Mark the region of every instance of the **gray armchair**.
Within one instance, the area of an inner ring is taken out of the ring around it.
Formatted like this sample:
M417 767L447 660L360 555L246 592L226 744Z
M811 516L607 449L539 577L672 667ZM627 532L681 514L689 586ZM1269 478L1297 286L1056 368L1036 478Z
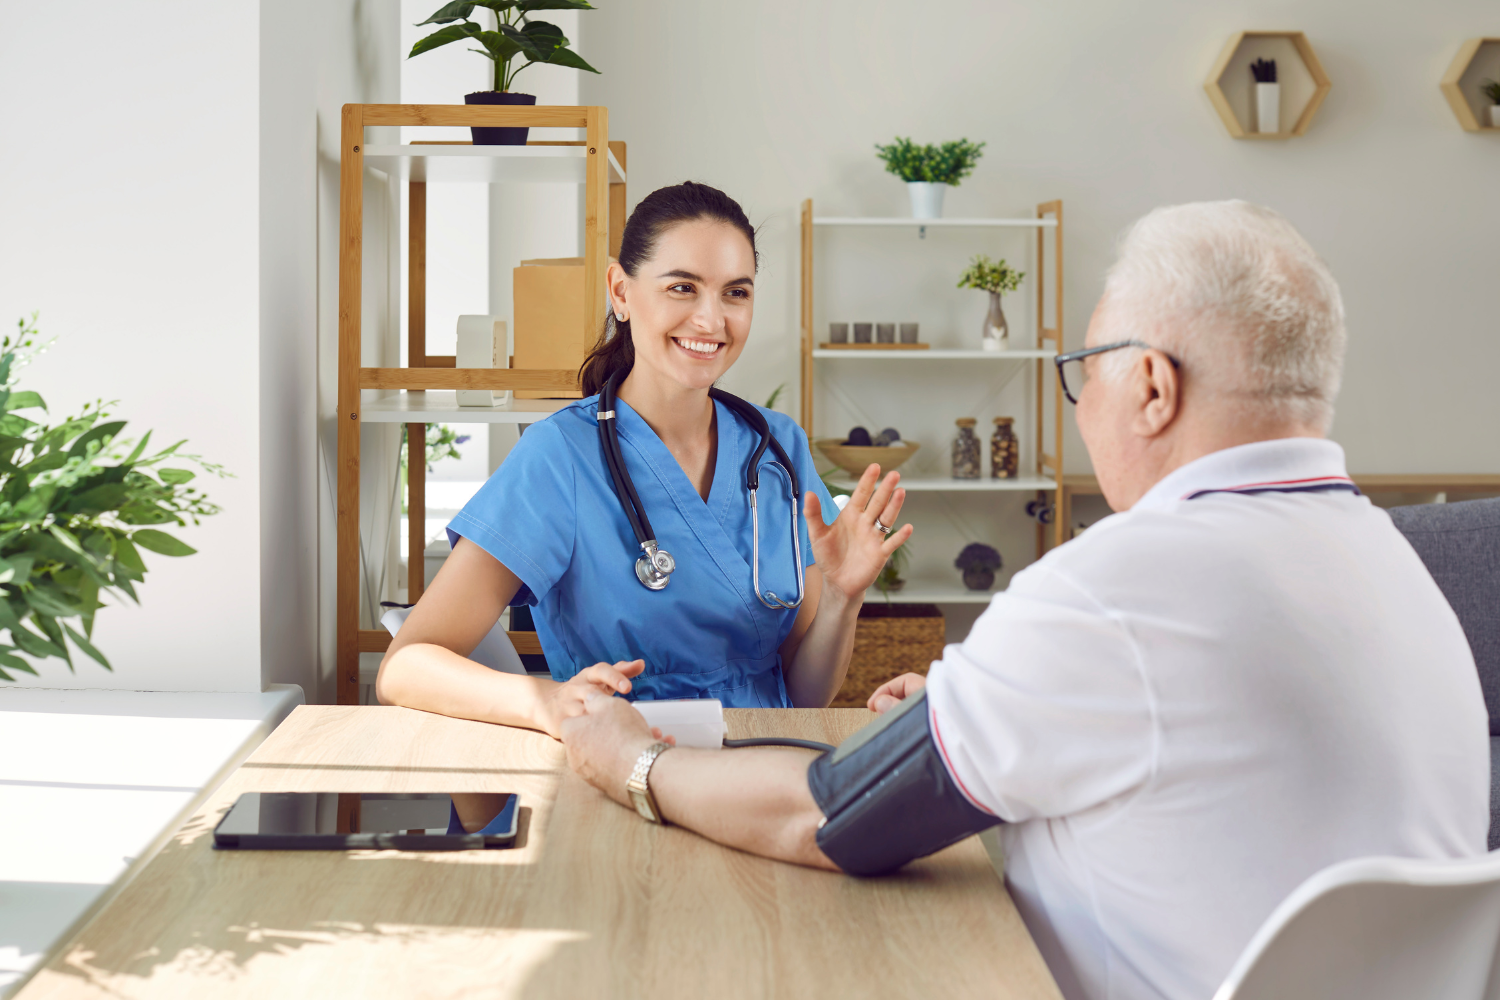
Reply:
M1473 653L1490 718L1491 802L1490 850L1500 849L1500 498L1453 503L1397 507L1389 512L1395 524L1416 550L1456 613Z

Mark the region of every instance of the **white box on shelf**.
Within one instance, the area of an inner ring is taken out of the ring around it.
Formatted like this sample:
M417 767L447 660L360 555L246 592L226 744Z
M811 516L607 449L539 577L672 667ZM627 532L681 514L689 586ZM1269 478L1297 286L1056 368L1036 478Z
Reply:
M483 315L459 315L457 326L457 343L455 365L457 369L508 369L507 323L494 316ZM458 406L479 406L488 407L509 402L510 391L478 390L456 390Z

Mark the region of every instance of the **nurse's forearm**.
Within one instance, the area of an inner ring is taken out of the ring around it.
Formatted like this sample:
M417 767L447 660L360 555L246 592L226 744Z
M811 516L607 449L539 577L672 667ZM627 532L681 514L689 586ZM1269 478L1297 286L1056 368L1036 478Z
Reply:
M545 696L557 685L555 681L495 671L441 646L429 643L412 643L393 652L382 668L378 681L377 694L380 701L453 717L547 731L548 727L540 721L539 709Z
M842 686L852 652L855 628L862 599L851 600L832 587L824 586L813 622L797 648L789 668L785 672L788 694L795 707L826 707Z

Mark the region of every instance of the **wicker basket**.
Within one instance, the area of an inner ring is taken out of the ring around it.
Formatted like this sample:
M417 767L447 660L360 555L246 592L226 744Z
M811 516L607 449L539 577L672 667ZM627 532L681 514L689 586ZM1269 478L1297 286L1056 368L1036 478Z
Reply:
M945 622L939 607L931 604L867 604L860 610L852 656L845 682L832 703L832 707L863 707L879 685L903 673L914 672L925 675L932 661L941 658L945 640Z

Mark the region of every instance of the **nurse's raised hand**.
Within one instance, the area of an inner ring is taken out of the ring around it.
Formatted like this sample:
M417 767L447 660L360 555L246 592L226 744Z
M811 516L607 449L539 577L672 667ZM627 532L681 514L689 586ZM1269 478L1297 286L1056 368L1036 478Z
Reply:
M554 684L537 702L534 713L533 725L555 738L561 739L563 720L582 714L587 698L628 693L632 687L631 678L640 674L644 668L644 660L637 660L612 664L599 663L584 669L566 681Z
M910 536L913 530L910 524L894 527L907 492L899 488L900 474L893 471L881 480L879 466L871 463L861 477L848 503L831 525L824 524L820 502L815 493L808 492L805 504L806 519L815 559L822 576L825 595L830 587L849 600L860 597L874 582L889 558ZM877 519L882 526L893 529L887 534L877 528Z

